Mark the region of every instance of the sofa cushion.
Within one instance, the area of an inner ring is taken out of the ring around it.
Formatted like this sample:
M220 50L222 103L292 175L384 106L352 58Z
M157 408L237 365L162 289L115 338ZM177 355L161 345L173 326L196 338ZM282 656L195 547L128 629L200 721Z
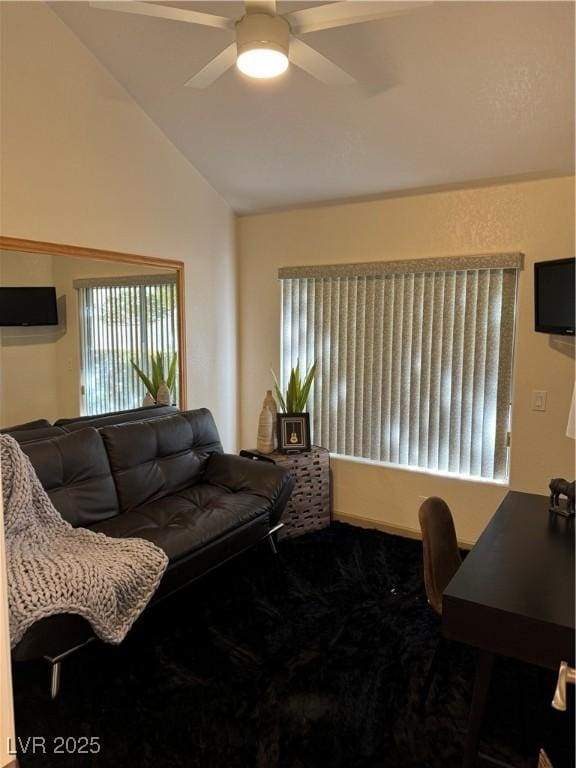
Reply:
M135 537L149 540L163 549L172 562L247 523L261 516L267 517L270 505L266 499L247 493L232 493L207 484L198 484L172 495L151 502L106 521L93 525L91 529L116 537Z
M33 430L41 428L50 428L51 426L50 422L45 419L38 419L36 420L0 429L0 434L9 433L19 431Z
M118 499L106 452L99 433L94 429L89 428L72 434L66 434L50 439L23 444L22 449L29 457L43 486L62 517L74 526L87 526L114 516L119 513Z
M98 415L92 415L80 417L60 419L55 422L55 426L61 427L65 432L70 432L85 428L89 426L97 428L136 421L140 421L178 413L179 409L175 406L157 405L143 407L107 413Z
M206 408L147 421L107 427L100 430L108 455L117 490L122 511L126 512L149 502L178 492L201 481L207 459L214 453L222 453L222 448L212 415Z
M21 444L38 441L65 435L66 433L59 427L48 426L34 429L26 429L11 431L6 431L5 434L8 434Z

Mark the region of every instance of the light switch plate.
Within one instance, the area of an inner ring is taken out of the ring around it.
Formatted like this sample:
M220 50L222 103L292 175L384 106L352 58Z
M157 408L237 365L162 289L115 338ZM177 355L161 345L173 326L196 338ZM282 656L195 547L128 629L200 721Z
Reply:
M544 412L547 408L547 391L534 390L532 393L532 411L540 411Z

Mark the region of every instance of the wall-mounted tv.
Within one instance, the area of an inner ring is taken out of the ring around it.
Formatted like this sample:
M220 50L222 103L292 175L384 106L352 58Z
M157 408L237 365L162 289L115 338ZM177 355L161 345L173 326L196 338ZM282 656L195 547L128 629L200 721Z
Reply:
M58 321L56 294L55 287L0 287L0 326L34 326L57 325Z
M575 258L539 262L534 265L535 325L535 331L543 333L565 335L575 335Z

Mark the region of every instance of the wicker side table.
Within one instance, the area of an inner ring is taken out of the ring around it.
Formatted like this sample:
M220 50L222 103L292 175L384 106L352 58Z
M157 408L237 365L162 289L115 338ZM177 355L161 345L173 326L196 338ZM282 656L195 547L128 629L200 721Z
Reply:
M330 525L331 518L329 453L325 448L312 446L311 451L297 454L284 454L276 452L269 455L277 464L289 470L295 480L295 486L281 520L284 526L279 533L279 539L298 536Z

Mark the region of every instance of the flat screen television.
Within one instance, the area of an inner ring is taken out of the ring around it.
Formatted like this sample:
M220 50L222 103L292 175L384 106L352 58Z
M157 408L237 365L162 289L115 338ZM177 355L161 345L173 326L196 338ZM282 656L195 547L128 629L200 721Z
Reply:
M35 326L58 325L58 318L55 287L0 287L0 326Z
M534 264L535 324L535 331L543 333L565 335L575 335L575 258L541 262Z

